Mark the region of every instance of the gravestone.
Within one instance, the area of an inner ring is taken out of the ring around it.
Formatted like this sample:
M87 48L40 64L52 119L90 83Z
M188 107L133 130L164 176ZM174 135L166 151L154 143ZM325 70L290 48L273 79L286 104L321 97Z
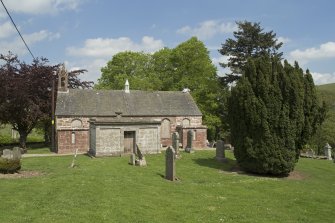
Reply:
M133 152L130 156L129 164L134 165L135 165L136 156Z
M194 152L193 147L193 134L194 134L193 130L189 130L187 133L187 145L185 149L185 152L192 153Z
M306 152L307 157L312 158L314 158L315 154L314 150L312 149L308 149Z
M17 147L14 147L12 152L13 154L13 159L17 160L21 159L22 155L21 152L21 148Z
M176 157L177 159L181 158L181 156L179 150L179 136L178 132L174 132L172 135L172 147L174 148Z
M330 143L327 143L324 148L324 152L326 157L327 157L328 160L332 160L331 153L331 151L332 147L328 144Z
M174 181L176 179L175 172L175 153L174 149L170 146L169 146L166 151L166 164L165 177L167 180Z
M9 159L13 159L13 151L9 149L4 149L3 152L2 158Z
M140 166L145 166L147 165L146 160L144 156L141 152L138 146L139 145L136 145L136 149L137 157L139 158L135 159L135 165Z
M222 140L218 140L216 144L216 160L220 161L224 161L226 160L225 156L225 152L224 143Z

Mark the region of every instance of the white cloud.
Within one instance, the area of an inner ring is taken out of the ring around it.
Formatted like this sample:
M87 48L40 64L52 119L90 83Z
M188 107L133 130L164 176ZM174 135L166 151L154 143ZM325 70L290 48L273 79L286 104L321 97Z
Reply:
M290 40L292 39L285 37L278 37L277 41L278 39L278 42L282 42L284 44L292 41Z
M31 14L35 15L38 14L55 14L61 11L68 10L76 10L82 1L80 0L5 0L3 1L7 8L10 12L20 13ZM4 9L0 13L1 17L3 17L5 13Z
M16 31L12 24L8 21L7 21L2 24L0 24L0 39L6 38L9 37L15 33Z
M329 58L334 58L335 56L335 42L326 42L328 43L321 44L319 47L315 48L315 47L302 50L297 49L289 53L291 60L295 60L302 64L305 64L312 60L315 60Z
M209 20L201 23L196 27L193 28L189 26L185 26L177 30L177 33L180 34L192 36L196 36L201 39L208 39L218 34L222 34L231 33L237 30L237 25L234 23L228 22L226 23L214 20Z
M162 40L156 40L152 37L144 36L139 44L134 42L128 37L121 37L116 39L110 38L103 38L87 39L84 44L84 47L80 48L72 47L67 47L67 54L75 56L87 56L91 57L102 58L111 57L116 54L123 51L137 51L150 52L148 53L154 52L164 47Z
M332 73L323 73L311 72L311 73L313 77L314 83L317 85L327 84L331 83L335 83L335 72L331 74Z
M12 51L14 54L23 55L24 55L28 53L28 51L25 46L20 37L17 37L13 39L8 38L5 40L0 41L0 48L4 54L4 52ZM48 40L50 41L56 38L59 38L60 34L58 33L53 33L46 30L41 30L41 31L29 34L24 34L23 36L26 42L30 48L35 44L43 41Z

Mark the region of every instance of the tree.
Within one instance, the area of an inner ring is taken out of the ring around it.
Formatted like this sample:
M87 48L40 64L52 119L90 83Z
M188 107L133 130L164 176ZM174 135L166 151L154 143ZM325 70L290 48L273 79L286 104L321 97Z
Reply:
M27 136L32 130L40 119L45 117L47 109L49 103L48 100L50 93L48 90L51 86L50 78L55 70L57 66L47 65L47 59L43 58L34 60L31 65L25 63L18 60L17 56L10 53L7 56L1 55L0 59L6 62L0 68L0 82L2 86L0 87L1 91L0 96L0 113L2 122L11 124L14 130L18 131L20 135L19 143L22 148L26 149L26 142Z
M134 52L122 52L115 55L107 64L107 66L101 69L102 75L95 87L99 89L123 89L125 81L128 78L132 89L151 90L180 91L186 88L190 89L192 95L204 116L204 124L208 125L209 133L209 139L213 139L217 136L222 124L221 120L223 91L220 90L218 79L216 72L216 67L212 64L208 51L203 43L196 38L193 37L172 49L165 48L158 51L153 54L149 54Z
M229 67L232 72L221 78L223 78L224 83L231 83L239 79L239 78L242 73L243 69L247 62L248 58L256 58L261 56L265 56L281 58L282 54L281 52L277 52L283 43L278 41L276 38L276 34L272 31L268 32L263 32L263 28L261 28L260 23L252 23L247 21L239 22L235 22L238 26L238 30L233 33L235 39L228 38L219 51L222 55L228 57L228 63L220 63L223 68Z
M19 132L20 136L19 142L21 147L26 149L26 140L28 135L40 121L45 130L49 128L51 124L51 95L52 81L55 81L56 85L58 77L55 73L58 69L60 65L48 65L48 60L45 58L37 58L30 64L20 61L16 55L10 53L7 55L0 55L0 59L4 61L4 64L0 66L0 122L12 125L13 129ZM70 72L69 79L69 85L74 87L79 86L83 88L92 86L93 82L79 82L77 75L85 71L83 70Z
M294 67L285 60L283 66L279 60L266 55L258 58L249 58L243 69L244 73L237 83L236 87L232 88L231 96L229 99L229 109L228 114L230 122L232 142L235 148L234 153L238 163L243 168L248 171L263 174L274 174L276 175L287 174L294 169L295 164L299 158L300 151L302 147L317 129L318 125L322 120L319 112L320 108L316 99L315 87L308 70L305 74L296 62Z
M160 81L156 74L154 76L153 70L152 55L141 52L131 52L127 51L116 54L107 64L107 66L101 69L102 75L95 87L98 89L123 89L127 78L131 84L132 89L152 90L156 90L160 89Z

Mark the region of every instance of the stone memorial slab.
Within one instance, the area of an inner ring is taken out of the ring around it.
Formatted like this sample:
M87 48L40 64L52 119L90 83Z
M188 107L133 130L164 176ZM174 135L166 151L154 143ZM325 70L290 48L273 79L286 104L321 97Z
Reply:
M4 149L3 152L2 158L9 159L13 159L13 151L9 149Z
M194 152L193 147L193 134L194 134L193 130L189 130L187 133L187 145L185 149L185 152L192 153Z
M324 152L326 157L327 157L328 160L332 160L331 153L331 151L332 147L328 144L330 143L327 143L324 148Z
M225 155L225 151L224 142L222 140L218 140L216 144L216 160L221 161L221 162L226 160Z
M174 132L172 135L172 147L174 148L176 157L177 159L181 158L181 156L179 150L179 136L178 132Z
M176 180L175 160L175 153L174 149L170 146L169 146L166 151L166 164L165 177L167 180L174 181Z

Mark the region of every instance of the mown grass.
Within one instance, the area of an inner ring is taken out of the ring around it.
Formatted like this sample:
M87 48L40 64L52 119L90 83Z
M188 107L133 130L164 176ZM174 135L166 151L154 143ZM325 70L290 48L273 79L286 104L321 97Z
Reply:
M19 141L19 135L20 134L16 133L17 138L12 138L12 129L11 125L0 125L0 144L18 143ZM31 133L27 136L27 142L43 142L44 140L44 136L42 131L37 129L33 129Z
M182 153L182 159L177 161L177 175L180 180L176 182L171 182L164 179L165 169L165 159L164 154L146 156L148 167L135 167L128 164L128 157L109 157L92 159L83 155L78 156L76 162L79 167L69 169L73 156L23 158L23 170L41 171L44 175L30 178L12 179L0 179L0 222L334 222L335 198L335 164L330 161L320 160L301 159L295 169L306 178L302 179L275 178L238 174L229 170L236 164L231 152L227 152L229 163L220 163L213 159L216 151L198 151L193 154Z

